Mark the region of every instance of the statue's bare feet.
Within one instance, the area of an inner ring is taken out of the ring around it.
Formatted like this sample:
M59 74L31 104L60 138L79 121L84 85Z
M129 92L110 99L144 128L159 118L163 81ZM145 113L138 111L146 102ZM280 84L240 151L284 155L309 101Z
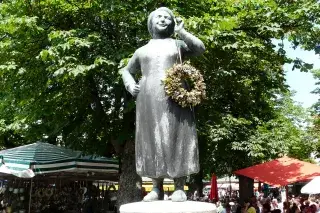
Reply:
M159 200L159 195L156 191L152 190L151 192L146 195L143 199L143 201L148 202L156 201Z
M187 197L184 191L182 190L177 190L172 194L171 198L173 202L183 202L187 200Z

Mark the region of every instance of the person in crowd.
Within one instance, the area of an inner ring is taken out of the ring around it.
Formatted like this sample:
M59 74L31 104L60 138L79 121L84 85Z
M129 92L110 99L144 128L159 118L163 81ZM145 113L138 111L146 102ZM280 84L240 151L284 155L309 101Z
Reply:
M271 206L271 211L276 210L274 209L279 209L278 203L277 199L273 198L275 199L272 199Z
M311 204L308 210L309 210L309 213L316 213L317 212L317 208L316 204Z
M270 204L266 203L264 203L263 206L262 213L271 213L271 208Z
M164 192L164 200L169 200L169 196L167 191L165 194Z
M290 203L288 202L283 202L283 208L282 212L285 213L289 213L290 211Z
M260 213L260 207L259 209L257 198L254 196L252 196L250 201L251 205L255 208L256 213Z
M209 197L208 196L204 196L202 201L205 202L209 202Z
M253 199L249 200L246 200L245 202L245 206L244 213L257 213L256 210L256 209L253 204Z
M263 198L262 203L264 203L262 204L267 203L271 206L271 200L268 196L267 198Z
M290 209L290 213L300 213L300 210L296 202L293 202L293 203Z
M256 189L254 189L254 195L255 195L258 200L260 195L260 194L258 190Z
M195 190L193 196L193 200L197 201L198 199L199 201L199 195L198 190Z
M218 201L216 204L217 206L217 212L220 213L224 212L225 210L222 202Z
M280 196L279 189L280 188L275 188L273 191L273 198L278 200Z
M236 212L238 204L238 200L234 200L230 202L229 203L231 207L231 212L234 213Z
M305 212L306 204L305 206L305 201L302 197L300 200L300 211L303 213Z
M231 206L228 202L225 206L225 212L222 213L231 213Z
M280 209L276 209L272 211L270 212L272 213L281 213L281 210Z
M301 211L304 213L305 213L309 212L310 202L311 201L307 200L306 201L305 200L302 208Z
M243 213L244 205L242 205L239 203L238 203L235 213Z

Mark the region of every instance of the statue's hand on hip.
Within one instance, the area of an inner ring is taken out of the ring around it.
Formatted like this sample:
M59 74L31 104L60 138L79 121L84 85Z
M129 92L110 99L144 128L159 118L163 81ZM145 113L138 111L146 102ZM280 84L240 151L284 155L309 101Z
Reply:
M129 91L132 95L132 96L136 97L140 91L140 86L137 84L129 86Z

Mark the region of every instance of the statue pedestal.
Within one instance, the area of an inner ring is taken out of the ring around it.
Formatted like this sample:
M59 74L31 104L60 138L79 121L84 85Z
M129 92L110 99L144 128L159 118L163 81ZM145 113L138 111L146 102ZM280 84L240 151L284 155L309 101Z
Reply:
M214 204L202 202L190 201L183 202L161 201L155 201L153 202L138 202L126 204L121 206L120 209L120 213L216 213L216 207Z

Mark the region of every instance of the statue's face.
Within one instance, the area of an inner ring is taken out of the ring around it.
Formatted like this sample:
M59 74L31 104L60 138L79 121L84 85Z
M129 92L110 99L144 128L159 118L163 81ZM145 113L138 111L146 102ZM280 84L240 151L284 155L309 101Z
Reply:
M173 22L172 18L171 18L170 14L165 11L164 11L158 10L160 11L155 11L152 22L154 30L154 33L164 35L170 36L170 26Z

